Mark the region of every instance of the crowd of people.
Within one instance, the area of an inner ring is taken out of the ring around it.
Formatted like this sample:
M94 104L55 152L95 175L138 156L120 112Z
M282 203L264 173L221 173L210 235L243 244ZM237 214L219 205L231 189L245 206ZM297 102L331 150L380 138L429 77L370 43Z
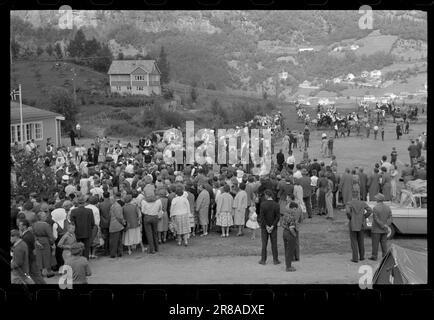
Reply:
M346 208L350 218L355 214L347 205L353 201L399 201L399 185L414 179L426 179L425 162L421 154L425 142L420 138L417 144L413 141L409 148L410 163L399 172L397 164L398 154L394 148L389 156L383 155L371 172L365 172L364 168L347 168L339 175L337 158L333 153L333 138L323 134L321 145L323 157L332 157L329 163L308 157L310 133L308 126L303 132L294 133L289 130L284 139L284 147L277 153L270 173L259 177L253 174L247 165L209 165L164 163L160 139L151 136L139 143L143 148L134 148L132 144L122 145L120 141L114 144L108 138L98 138L89 146L59 147L56 153L49 141L43 153L31 141L19 152L34 153L38 156L37 166L50 168L55 172L57 188L53 194L31 194L27 197L16 193L11 200L11 238L13 254L12 269L16 283L44 283L44 277L52 277L65 264L73 269L75 283L87 283L87 277L91 274L89 261L99 256L120 257L138 250L152 255L164 249L166 242L174 242L179 246L188 246L192 237L206 237L211 232L219 232L224 239L232 235L243 236L247 227L253 239L257 230L261 229L262 249L261 265L266 263L267 243L271 240L274 263L279 263L277 252L277 226L283 227L286 271L295 271L291 261L299 260L299 224L317 214L333 221L336 207ZM293 152L295 148L304 149L303 158L296 160ZM360 236L355 233L352 237L353 250ZM356 212L362 205L354 204ZM384 239L380 236L378 242L384 243ZM155 151L146 152L149 148ZM12 157L12 173L14 164Z

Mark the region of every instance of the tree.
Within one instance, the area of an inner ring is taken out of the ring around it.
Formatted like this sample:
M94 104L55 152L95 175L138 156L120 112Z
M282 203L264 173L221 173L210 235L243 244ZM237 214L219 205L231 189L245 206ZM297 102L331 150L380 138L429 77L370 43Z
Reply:
M37 55L37 56L41 56L44 51L40 46L38 46L36 51Z
M124 60L124 56L123 52L119 52L117 59L118 60Z
M18 149L12 148L11 151L15 161L13 166L11 167L11 171L14 171L16 175L16 185L11 184L11 194L16 194L25 196L27 198L32 192L36 192L38 194L54 194L56 186L56 178L54 172L51 168L39 163L38 162L38 154L34 151L29 154L24 151L24 149Z
M89 65L94 69L100 72L107 72L110 66L113 59L113 56L110 49L107 44L103 44L99 50L95 59L90 59Z
M60 43L56 43L54 50L55 53L58 59L62 59L63 55L63 53Z
M13 39L11 43L11 50L12 58L15 59L19 57L21 47L19 43L14 39Z
M49 56L52 56L53 52L53 47L50 43L46 48L46 51Z
M71 40L67 49L68 52L71 57L81 57L85 56L86 48L85 49L86 43L86 39L84 34L82 30L80 28L75 35L74 39Z
M85 57L89 57L97 55L101 48L101 46L99 42L94 38L92 39L84 42L83 55Z
M71 95L66 88L59 87L53 87L51 90L49 95L50 99L50 110L57 113L62 114L65 118L65 129L68 131L74 126L75 122L75 118L78 112L78 108L77 108Z
M170 78L169 77L170 70L169 63L167 59L167 55L164 49L164 46L162 46L161 49L157 64L158 64L158 67L161 73L161 81L164 85L165 84L169 83Z

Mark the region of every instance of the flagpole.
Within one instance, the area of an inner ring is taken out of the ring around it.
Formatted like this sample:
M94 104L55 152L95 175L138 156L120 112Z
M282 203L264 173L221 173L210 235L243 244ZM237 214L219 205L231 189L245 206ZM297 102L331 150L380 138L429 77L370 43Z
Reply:
M20 130L21 142L22 146L24 143L24 139L23 132L24 132L23 127L23 120L22 103L21 85L20 83L19 86L19 95L20 113Z

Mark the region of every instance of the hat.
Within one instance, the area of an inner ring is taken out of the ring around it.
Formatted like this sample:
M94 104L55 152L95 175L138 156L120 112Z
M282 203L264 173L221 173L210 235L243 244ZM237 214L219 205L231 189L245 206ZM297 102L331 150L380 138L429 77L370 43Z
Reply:
M63 181L69 181L69 175L63 175L62 178Z
M175 182L183 182L183 177L179 175L177 177L176 175Z
M308 173L306 169L304 167L301 171L302 176L303 175L307 175Z
M78 204L82 204L86 203L86 197L83 195L79 197L78 198L77 200Z
M82 251L84 248L84 244L80 242L78 242L71 245L71 254L74 255L79 255Z
M374 199L377 201L383 201L385 200L385 196L383 194L379 193L376 195L375 195Z

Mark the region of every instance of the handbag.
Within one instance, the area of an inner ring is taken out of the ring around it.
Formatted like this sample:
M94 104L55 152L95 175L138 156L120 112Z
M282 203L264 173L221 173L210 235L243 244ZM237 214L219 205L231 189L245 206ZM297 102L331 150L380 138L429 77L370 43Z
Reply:
M158 219L162 219L163 215L163 211L161 209L160 212L159 210L157 214L158 218Z

